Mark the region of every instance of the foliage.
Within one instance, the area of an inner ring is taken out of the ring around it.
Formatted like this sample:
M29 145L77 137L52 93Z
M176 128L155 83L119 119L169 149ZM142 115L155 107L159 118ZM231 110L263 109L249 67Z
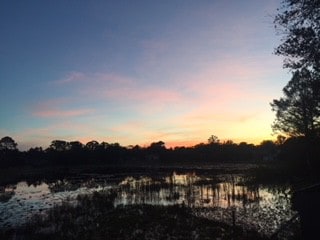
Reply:
M99 147L99 143L97 141L93 140L91 141L90 141L86 144L86 148L90 150L95 150Z
M0 150L17 150L17 144L11 137L7 136L0 139Z
M290 136L296 137L299 136L303 136L312 137L319 136L320 130L320 80L305 68L300 71L298 69L294 74L292 78L284 88L283 90L284 96L278 100L273 100L272 106L272 110L276 112L276 118L272 127L275 132L283 132Z
M221 142L215 140L214 143L201 143L194 146L184 147L166 148L164 141L153 142L148 147L132 146L125 147L117 143L111 143L92 141L88 144L83 144L78 141L69 142L62 140L54 140L50 146L46 150L39 147L32 148L27 151L23 152L17 150L11 151L0 151L0 163L5 172L11 167L25 167L35 169L48 169L57 167L63 169L63 173L68 174L78 168L87 167L96 171L101 167L108 168L119 168L150 167L154 168L175 166L186 167L210 166L221 163L267 163L271 165L282 162L296 162L297 169L306 165L300 163L305 160L306 150L309 150L310 161L316 162L320 155L320 142L318 137L314 139L312 148L306 149L307 143L302 139L298 141L293 138L286 138L280 135L275 142L268 140L263 141L258 145L249 144L245 142L237 144L229 140ZM6 174L2 179L9 178Z
M278 100L274 100L271 104L272 110L276 112L276 119L273 125L273 130L281 132L293 137L304 136L308 138L313 138L319 135L320 129L320 2L313 0L284 0L281 8L276 16L274 21L276 29L283 35L282 42L276 49L275 53L285 57L284 63L284 67L292 70L292 78L283 89L284 96Z
M276 29L283 37L282 42L276 49L276 54L285 56L284 67L296 70L306 68L319 71L320 57L320 2L317 0L284 0L280 9L274 20Z
M277 141L276 139L275 144L279 145L277 146L284 144L284 143L286 139L286 137L282 135L278 135L277 137Z
M50 145L48 150L60 151L64 151L69 149L70 147L70 143L67 142L63 140L53 140Z
M220 141L218 137L214 135L211 135L208 140L208 143L211 144L219 144Z

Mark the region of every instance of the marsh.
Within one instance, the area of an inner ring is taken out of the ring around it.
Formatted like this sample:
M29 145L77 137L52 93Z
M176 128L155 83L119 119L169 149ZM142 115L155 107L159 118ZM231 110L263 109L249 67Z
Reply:
M21 180L13 184L8 184L2 187L0 207L0 225L4 233L14 229L23 229L36 219L49 217L52 212L62 212L56 210L66 205L71 208L64 208L65 212L82 204L85 196L89 199L95 194L112 193L112 207L123 213L121 209L139 208L147 206L168 209L177 206L187 209L189 216L210 221L232 227L237 227L246 231L253 231L264 237L270 237L278 231L285 223L294 218L295 223L287 229L286 235L294 234L297 229L299 220L296 216L297 212L293 211L291 205L291 186L283 182L259 183L247 174L238 172L214 171L199 168L176 169L171 168L160 171L136 171L99 174L82 173L72 176L48 180L44 178L31 182ZM91 205L86 205L88 209Z

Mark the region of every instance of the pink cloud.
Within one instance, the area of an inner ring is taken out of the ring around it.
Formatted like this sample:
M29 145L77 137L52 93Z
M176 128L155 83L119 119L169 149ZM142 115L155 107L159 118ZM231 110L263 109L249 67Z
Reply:
M82 108L74 107L71 105L75 103L78 104L77 100L73 98L58 98L56 99L52 99L45 101L39 103L31 109L31 114L34 116L44 118L70 118L75 117L92 114L95 112L95 109L89 108Z
M95 73L93 74L79 74L81 77L81 84L72 87L71 91L75 91L75 95L80 100L88 98L91 100L97 100L101 101L106 100L130 105L137 105L149 107L152 105L154 109L160 108L169 103L177 103L181 101L183 97L181 93L172 86L163 87L157 86L147 86L138 79L112 73Z
M203 105L210 101L211 105L213 102L221 104L231 102L235 100L247 100L253 97L261 97L261 94L255 94L251 89L252 84L249 79L258 77L260 73L256 71L252 71L253 67L236 61L232 62L228 59L209 65L199 72L192 75L189 74L185 76L181 75L170 83L167 87L159 86L149 86L141 85L137 79L115 74L105 73L99 73L84 75L85 74L75 74L75 79L77 75L80 75L83 81L79 86L74 87L78 93L78 97L82 97L93 99L106 99L122 103L142 104L149 108L151 104L156 108L168 104L168 103L185 105L190 103Z
M266 84L266 77L270 76L270 79L273 75L274 68L274 63L270 61L264 61L256 59L245 58L241 59L234 59L226 57L217 62L207 63L198 72L191 75L189 74L185 76L180 76L181 80L177 84L182 85L186 91L194 95L193 101L197 101L200 103L223 104L245 101L252 101L253 98L256 101L265 101L270 99L270 92L265 91L264 87Z
M142 102L147 104L150 103L154 104L155 103L159 103L176 102L180 100L181 98L181 94L177 91L176 91L169 89L165 89L154 87L149 87L140 89L136 87L131 88L125 87L117 87L119 88L109 89L105 91L105 97L116 100L123 101L133 101Z
M90 114L94 112L94 110L92 109L81 109L67 110L49 109L47 110L43 110L37 111L33 113L36 116L46 118L54 118L69 117L73 117Z

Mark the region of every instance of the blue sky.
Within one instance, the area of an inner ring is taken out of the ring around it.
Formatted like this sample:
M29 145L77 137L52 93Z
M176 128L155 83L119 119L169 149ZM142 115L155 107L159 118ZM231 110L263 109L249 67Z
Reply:
M147 145L154 141L163 140L168 146L191 145L206 141L210 135L215 134L221 139L231 139L237 142L244 141L255 143L272 138L271 124L274 118L269 103L281 95L281 89L289 79L287 71L282 69L282 58L273 55L273 50L280 42L273 29L272 18L281 2L276 0L182 1L94 1L0 1L0 105L1 109L0 136L8 135L14 138L23 150L36 145L46 147L55 139L89 141L94 139L99 141L118 142L122 145Z

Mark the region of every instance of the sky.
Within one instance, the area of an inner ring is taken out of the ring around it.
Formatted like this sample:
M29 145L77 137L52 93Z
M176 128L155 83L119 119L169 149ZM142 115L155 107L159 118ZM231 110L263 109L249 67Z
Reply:
M0 6L0 137L11 136L18 144L19 150L37 146L48 147L52 140L59 139L70 141L78 140L84 143L92 140L119 143L123 146L136 145L147 146L152 142L163 140L167 147L190 146L206 141L212 135L217 135L219 139L258 144L263 140L275 138L270 127L276 115L271 111L270 103L273 99L281 97L282 89L290 77L282 65L282 58L273 54L275 48L280 42L272 23L276 10L280 5L280 0L176 0L164 1L148 0L127 1L109 0L31 1L2 0Z

